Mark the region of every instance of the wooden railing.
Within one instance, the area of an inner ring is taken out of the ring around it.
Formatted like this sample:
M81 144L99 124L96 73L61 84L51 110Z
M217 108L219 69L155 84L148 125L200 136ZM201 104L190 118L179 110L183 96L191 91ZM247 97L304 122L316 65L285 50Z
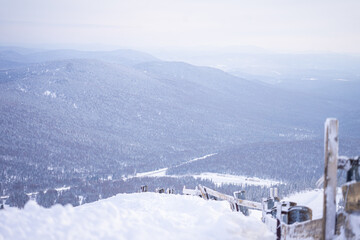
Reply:
M263 200L262 203L240 199L221 193L209 188L199 185L195 190L183 188L183 194L199 196L207 200L211 199L218 200L225 200L229 202L232 209L239 211L239 206L263 211L263 222L277 235L277 239L317 239L328 240L333 239L340 234L347 239L360 239L360 230L354 231L354 228L360 229L360 178L359 173L360 157L352 159L338 156L339 141L338 134L338 120L334 119L327 119L325 123L325 164L323 180L324 187L323 210L323 218L311 220L311 210L309 210L309 218L302 222L297 222L293 224L283 221L290 216L291 209L295 209L296 203L282 202L276 197L270 194L270 198ZM336 205L337 179L337 172L339 168L347 171L347 183L342 188L345 204L345 209L341 212L337 212ZM356 220L353 220L352 215L358 216ZM272 203L269 208L268 202ZM309 208L303 207L305 210ZM302 207L297 206L298 209Z

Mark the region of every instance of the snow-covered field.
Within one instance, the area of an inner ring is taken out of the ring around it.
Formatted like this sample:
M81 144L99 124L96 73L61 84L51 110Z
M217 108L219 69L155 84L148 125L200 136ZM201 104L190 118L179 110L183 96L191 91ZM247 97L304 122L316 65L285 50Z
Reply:
M153 171L138 173L134 176L129 178L138 177L165 177L163 176L177 178L190 176L195 178L204 180L208 180L212 181L215 185L219 186L227 184L232 184L242 186L246 185L259 186L270 187L274 185L281 184L281 182L273 180L267 179L262 179L254 177L249 177L238 175L225 174L217 173L205 172L200 174L192 175L165 175L168 168L164 168Z
M199 179L212 181L215 185L219 186L227 184L232 184L242 186L246 185L259 186L269 187L274 185L281 184L281 182L273 180L256 178L257 177L249 177L238 175L225 174L217 173L205 172L200 174L194 175L167 175L166 172L169 168L163 168L156 170L147 172L137 173L136 175L125 178L122 180L126 180L130 178L139 177L137 178L146 177L164 177L164 176L177 178L190 176ZM187 161L176 166L181 166L193 162L205 159L214 155L216 155L216 153L210 154Z
M226 174L212 173L201 173L203 174L196 175L192 175L193 177L202 179L211 180L215 185L220 186L224 184L232 184L241 186L246 185L260 186L269 187L273 185L279 184L282 183L277 181L266 179L262 179L254 177L250 177L235 175Z
M164 168L160 169L153 171L138 173L134 176L132 177L160 177L164 176L175 177L180 177L178 176L170 175L166 175L166 170L167 172L168 168ZM214 155L216 155L216 153L212 153L214 154L208 154L204 156L195 158L177 165L173 167L178 167L184 165L197 161L205 159Z
M135 193L133 194L120 194L114 197L76 207L56 205L49 209L42 208L32 201L27 204L23 210L15 208L8 208L0 212L0 239L93 239L217 239L274 239L274 236L259 219L251 216L246 217L239 213L231 211L228 202L206 201L198 197L179 195L170 195L150 193Z
M225 174L217 173L205 172L200 174L192 175L166 175L167 168L157 170L148 172L138 173L132 177L165 177L163 176L176 178L185 177L189 177L187 176L193 177L197 179L208 180L212 181L215 185L219 186L227 184L232 184L242 186L246 185L259 186L270 187L274 185L281 184L281 182L273 180L267 179L262 179L254 177L249 177L238 175Z

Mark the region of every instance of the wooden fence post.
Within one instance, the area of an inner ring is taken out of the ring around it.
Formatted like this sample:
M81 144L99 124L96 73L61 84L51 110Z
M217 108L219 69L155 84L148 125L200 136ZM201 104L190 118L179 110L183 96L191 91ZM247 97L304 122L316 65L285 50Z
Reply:
M325 160L324 183L324 196L322 232L322 240L328 240L333 238L335 234L336 220L336 198L337 176L338 145L338 120L334 119L327 119L325 123L325 143L324 141L325 149Z

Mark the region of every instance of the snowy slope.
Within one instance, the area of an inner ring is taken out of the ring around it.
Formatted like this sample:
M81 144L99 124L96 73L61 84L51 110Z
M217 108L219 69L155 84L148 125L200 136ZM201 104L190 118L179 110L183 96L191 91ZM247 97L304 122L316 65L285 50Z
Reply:
M34 202L27 203L24 210L9 208L0 212L0 239L122 239L252 239L274 239L274 236L258 218L246 217L241 214L231 211L227 202L205 201L197 197L180 195L169 195L150 193L139 193L137 194L120 194L114 197L74 208L70 206L64 207L57 205L49 209L42 208Z

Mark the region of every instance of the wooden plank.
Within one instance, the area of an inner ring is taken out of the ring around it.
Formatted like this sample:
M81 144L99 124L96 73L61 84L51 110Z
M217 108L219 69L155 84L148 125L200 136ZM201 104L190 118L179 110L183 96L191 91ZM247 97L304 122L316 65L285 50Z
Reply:
M246 200L236 199L236 203L239 205L247 207L258 210L260 210L261 212L262 208L262 204L258 202L250 201Z
M219 199L225 200L230 202L234 202L235 198L231 196L218 192L209 188L206 188L207 193L213 196L214 196Z
M322 233L322 239L327 240L333 238L335 234L336 218L336 197L337 175L338 144L338 120L330 118L326 120L325 125L325 143L324 141L325 149L324 148L325 155L325 159L324 182L324 195Z
M216 197L216 198L228 201L232 203L236 203L239 205L247 207L258 210L262 210L262 204L260 203L246 200L236 199L232 196L221 193L206 187L206 192L211 195Z
M199 187L199 189L201 193L202 198L206 200L210 200L209 199L207 192L204 187L203 188L200 184Z
M313 220L289 225L283 223L281 226L281 239L309 239L320 240L322 236L322 231L321 227L323 222L322 219L315 219L317 220Z

